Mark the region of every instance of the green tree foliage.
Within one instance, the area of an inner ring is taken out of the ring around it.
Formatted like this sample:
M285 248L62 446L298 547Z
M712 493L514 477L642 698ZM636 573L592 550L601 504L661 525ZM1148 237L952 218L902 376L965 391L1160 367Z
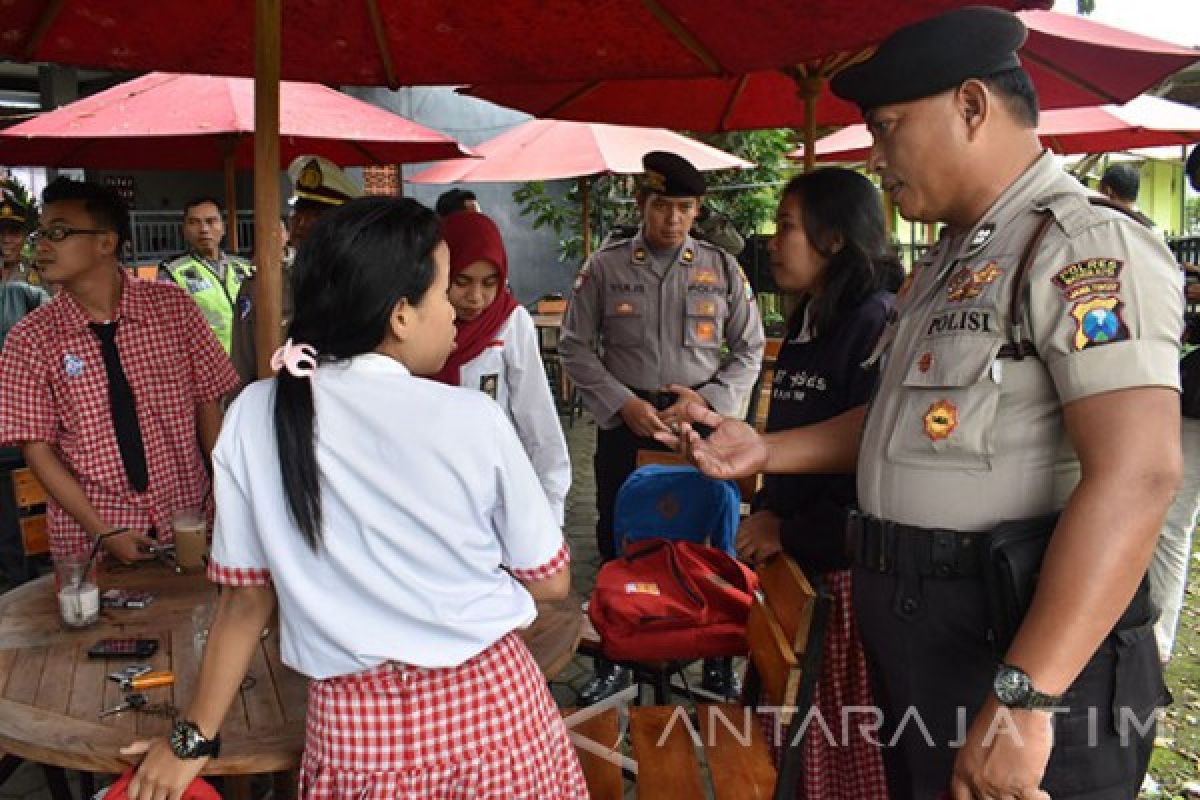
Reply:
M705 202L715 211L728 215L741 233L755 232L773 218L779 188L796 168L785 157L793 145L790 132L786 130L762 130L696 137L759 165L749 170L725 170L705 174L710 190ZM576 264L582 259L582 183L575 180L562 196L552 192L544 182L529 182L513 192L513 199L535 230L549 226L557 235L560 261ZM615 224L637 223L637 213L633 198L636 189L635 176L604 176L589 181L592 246L596 247Z

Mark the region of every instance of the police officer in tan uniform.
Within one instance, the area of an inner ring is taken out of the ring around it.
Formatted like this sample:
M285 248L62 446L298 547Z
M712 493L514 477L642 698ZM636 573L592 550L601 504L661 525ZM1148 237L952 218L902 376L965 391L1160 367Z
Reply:
M290 203L292 208L287 227L287 248L282 265L283 273L282 322L285 329L292 316L291 263L296 250L307 236L312 226L326 210L336 207L351 199L362 196L362 190L339 168L322 156L304 155L294 159L287 170L295 188ZM235 304L231 354L231 358L244 385L257 379L257 351L254 336L256 315L253 303L256 281L252 276L242 283Z
M1166 698L1152 630L1155 614L1143 579L1159 528L1180 476L1178 354L1182 309L1181 278L1162 242L1138 222L1111 208L1059 170L1036 138L1037 98L1015 55L1026 34L1019 18L1000 10L970 7L897 31L870 59L834 77L833 91L860 106L875 139L869 163L906 218L947 224L941 240L919 264L875 353L883 368L877 395L869 405L822 424L761 438L738 422L724 421L706 441L684 428L685 444L704 471L724 477L750 472L826 472L857 467L861 515L848 533L855 555L853 598L878 700L891 799L940 797L1126 800L1137 795L1154 740L1154 709ZM691 419L711 425L720 421L702 409L688 409Z
M737 262L722 249L688 235L706 193L703 176L688 161L672 153L654 151L643 158L645 172L637 196L643 224L633 238L612 242L595 253L579 272L563 325L559 347L564 366L599 425L595 458L598 548L605 559L614 557L613 513L617 490L634 469L637 449L663 449L651 436L674 423L687 402L701 403L724 415L741 414L759 372L764 345L763 327L748 283ZM581 703L594 702L620 688L628 677L622 668L599 663L596 677L581 694ZM724 695L734 688L728 664L706 670L706 687Z

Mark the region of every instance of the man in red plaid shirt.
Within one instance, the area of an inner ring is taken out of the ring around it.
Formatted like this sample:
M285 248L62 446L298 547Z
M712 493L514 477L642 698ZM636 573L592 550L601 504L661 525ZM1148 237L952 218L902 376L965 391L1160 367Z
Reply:
M52 497L48 509L51 555L90 550L95 538L123 527L129 531L105 538L104 547L123 562L149 558L149 545L171 539L170 517L173 510L204 505L210 487L206 464L221 424L220 398L239 384L231 364L194 303L179 287L132 279L118 262L121 248L130 237L129 212L113 191L96 184L59 179L45 189L39 230L34 232L37 264L46 280L62 286L59 296L12 328L0 359L0 443L21 446L26 460Z

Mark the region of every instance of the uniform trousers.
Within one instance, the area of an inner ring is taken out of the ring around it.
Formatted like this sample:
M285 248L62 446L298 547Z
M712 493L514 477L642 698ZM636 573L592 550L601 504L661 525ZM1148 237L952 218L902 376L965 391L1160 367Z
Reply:
M622 423L615 428L598 430L594 464L597 515L596 532L597 547L604 562L616 557L613 528L616 499L621 486L636 467L637 450L652 450L663 451L669 449L652 438L638 436Z
M983 585L978 577L934 578L899 571L886 575L856 565L853 575L854 606L867 658L872 691L884 717L880 734L891 800L934 800L947 792L955 758L972 720L988 697L999 659L987 634L989 626ZM1150 619L1139 626L1113 633L1105 640L1066 694L1063 704L1070 710L1054 714L1054 747L1041 787L1057 800L1127 800L1136 796L1149 763L1156 727L1156 708L1168 700Z

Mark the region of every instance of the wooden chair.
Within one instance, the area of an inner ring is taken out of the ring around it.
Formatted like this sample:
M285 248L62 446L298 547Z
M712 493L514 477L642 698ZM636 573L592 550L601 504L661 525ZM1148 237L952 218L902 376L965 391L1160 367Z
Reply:
M27 466L12 470L10 474L15 502L18 510L19 523L23 546L26 557L49 553L46 513L44 508L48 498L45 489Z
M699 738L715 800L773 797L777 800L794 797L802 771L802 728L807 722L819 669L831 597L815 590L793 560L782 554L758 570L762 589L751 610L747 630L751 664L745 695L750 704L698 705L693 716L682 706L630 706L628 739L633 759L637 764L637 797L641 800L706 796L700 755L693 741L693 733ZM792 709L778 767L753 707L761 705ZM618 723L615 708L596 716L594 726L610 730ZM603 768L610 777L614 764Z

